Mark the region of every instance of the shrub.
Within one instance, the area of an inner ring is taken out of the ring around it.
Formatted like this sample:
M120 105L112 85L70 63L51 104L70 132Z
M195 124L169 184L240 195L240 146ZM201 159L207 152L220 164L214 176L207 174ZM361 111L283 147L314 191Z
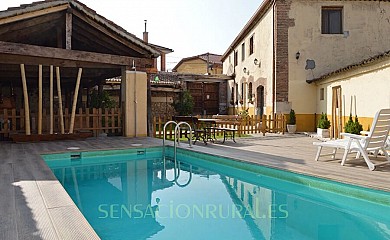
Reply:
M322 113L317 125L317 128L324 129L329 129L331 124L330 123L329 118L328 120L327 115L326 113Z
M94 90L91 95L90 100L90 107L93 108L113 108L118 106L118 104L115 100L111 98L110 94L106 91L102 91L100 94L98 91Z
M288 119L287 124L291 125L295 125L296 123L296 118L295 111L292 109L291 109L289 114L289 118Z
M178 100L176 100L173 104L173 106L178 114L183 116L187 115L191 115L193 112L194 102L192 97L189 91L184 91L180 93Z
M362 125L359 123L358 118L359 117L355 116L355 121L353 121L352 116L352 114L351 114L347 123L346 124L344 128L346 133L359 134L363 129Z

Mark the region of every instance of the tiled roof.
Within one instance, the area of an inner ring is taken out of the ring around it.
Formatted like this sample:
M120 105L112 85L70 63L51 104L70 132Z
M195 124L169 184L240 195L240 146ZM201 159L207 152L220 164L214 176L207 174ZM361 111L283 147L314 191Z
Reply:
M308 83L310 83L320 81L328 78L332 76L337 76L335 75L341 74L345 72L353 70L361 67L364 66L378 62L388 58L390 58L390 51L387 51L387 52L371 57L362 61L358 63L349 65L345 67L341 68L337 70L326 74L314 79L308 80L305 81Z

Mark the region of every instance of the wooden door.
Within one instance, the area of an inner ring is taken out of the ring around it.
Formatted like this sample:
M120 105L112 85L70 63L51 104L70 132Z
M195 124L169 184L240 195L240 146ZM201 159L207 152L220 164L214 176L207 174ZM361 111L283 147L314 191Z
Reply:
M262 116L264 113L264 86L260 85L261 86L257 87L257 107L256 105L257 109L257 115L258 115Z
M341 133L343 129L342 118L343 114L342 109L342 91L341 86L337 86L332 88L332 114L331 133L331 137L335 139L341 138L340 133Z
M198 114L202 115L204 114L211 115L219 113L219 83L206 83L192 82L188 82L187 88L193 98L194 102L194 107L193 114Z

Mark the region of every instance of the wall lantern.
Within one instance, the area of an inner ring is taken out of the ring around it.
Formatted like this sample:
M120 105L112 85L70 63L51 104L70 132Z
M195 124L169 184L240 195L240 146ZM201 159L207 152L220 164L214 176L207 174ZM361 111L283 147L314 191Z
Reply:
M300 52L298 51L295 56L297 60L300 58Z
M245 66L243 69L244 74L245 73L247 73L247 70Z
M260 61L256 58L255 57L254 62L255 65L260 67Z

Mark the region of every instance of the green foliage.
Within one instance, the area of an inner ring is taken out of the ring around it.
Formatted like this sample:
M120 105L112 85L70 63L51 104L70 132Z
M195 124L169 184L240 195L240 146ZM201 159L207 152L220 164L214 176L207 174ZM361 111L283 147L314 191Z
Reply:
M329 129L330 127L330 122L328 118L327 119L327 115L326 113L322 113L321 116L320 120L318 121L317 128L324 129Z
M117 107L117 102L111 98L108 92L106 91L101 91L103 92L99 94L98 91L94 90L91 95L90 107L95 108L113 108Z
M296 118L295 111L292 109L291 108L289 115L289 117L287 123L289 125L296 125Z
M352 116L352 114L351 114L347 123L346 124L344 128L346 133L359 134L363 129L362 125L359 123L358 118L359 117L355 116L355 121L353 121Z
M173 103L173 106L178 114L183 116L187 115L191 115L193 113L194 103L193 99L190 93L187 90L180 93L178 100Z
M249 108L247 109L245 109L239 112L239 115L243 118L241 119L245 119L249 117Z

